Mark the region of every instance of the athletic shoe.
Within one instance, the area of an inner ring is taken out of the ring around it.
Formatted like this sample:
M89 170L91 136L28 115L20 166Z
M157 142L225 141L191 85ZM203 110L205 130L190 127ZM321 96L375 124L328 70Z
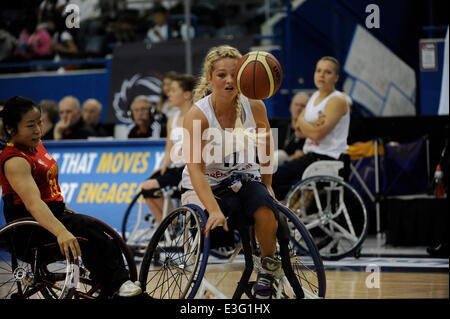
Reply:
M260 273L258 274L257 279L252 289L253 294L256 299L270 299L272 296L273 288L273 284L275 280L273 275L281 266L281 261L276 259L272 257L265 257L261 259L261 264L262 268Z
M127 281L123 283L121 287L119 288L118 295L121 297L131 297L139 295L142 293L142 290L139 282L134 282L134 284L131 280L127 280Z

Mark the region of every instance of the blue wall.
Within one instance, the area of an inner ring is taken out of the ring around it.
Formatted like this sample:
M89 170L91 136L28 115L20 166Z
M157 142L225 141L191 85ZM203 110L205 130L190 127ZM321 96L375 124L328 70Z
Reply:
M310 0L304 2L301 6L292 11L290 44L285 41L285 19L278 23L275 27L276 43L284 47L291 47L291 60L289 64L289 72L291 72L291 83L292 89L315 89L313 79L315 64L322 56L329 55L336 57L342 64L345 62L356 25L365 26L365 19L370 14L365 12L367 4L378 4L380 13L380 29L366 29L370 32L406 63L416 71L417 81L419 81L418 50L418 43L421 36L421 23L425 14L423 10L423 5L407 0L386 1L382 0ZM286 114L289 104L290 96L276 96L278 105L274 106L274 115ZM336 88L341 89L346 76L343 70ZM287 66L286 55L281 51L280 60L283 66ZM287 89L287 84L284 80L282 89Z
M32 99L37 102L43 99L51 99L57 102L65 96L70 95L76 96L82 104L87 98L95 98L101 102L103 106L101 120L104 120L108 111L108 105L110 82L110 68L108 67L103 70L94 71L89 70L68 72L66 74L50 75L28 73L22 74L8 74L0 77L0 100L5 100L15 95L25 96Z

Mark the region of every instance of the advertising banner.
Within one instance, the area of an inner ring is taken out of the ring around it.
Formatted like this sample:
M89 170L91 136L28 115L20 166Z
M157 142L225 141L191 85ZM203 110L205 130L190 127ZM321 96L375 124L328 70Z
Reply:
M103 141L87 141L45 142L44 146L57 162L59 170L59 181L64 199L68 207L77 212L93 216L100 219L120 232L122 219L126 209L133 197L138 191L142 182L149 177L154 170L160 165L164 155L165 139L151 140Z

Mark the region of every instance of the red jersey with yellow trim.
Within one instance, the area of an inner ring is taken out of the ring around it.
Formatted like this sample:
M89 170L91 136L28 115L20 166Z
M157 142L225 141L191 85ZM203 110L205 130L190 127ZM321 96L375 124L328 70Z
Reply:
M0 183L2 186L2 191L4 195L13 193L14 205L19 205L24 203L12 188L5 176L4 171L4 165L7 160L13 157L21 157L27 160L30 165L32 175L41 193L41 199L45 202L60 201L64 201L58 181L58 167L56 162L47 151L41 142L36 148L36 151L26 151L16 148L12 143L8 143L0 155Z

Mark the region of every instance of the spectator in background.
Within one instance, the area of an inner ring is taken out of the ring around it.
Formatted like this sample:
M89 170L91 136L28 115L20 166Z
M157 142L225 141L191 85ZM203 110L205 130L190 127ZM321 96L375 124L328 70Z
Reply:
M156 111L152 112L152 108L151 104L146 96L141 95L136 97L135 97L130 107L131 111L131 117L134 123L134 124L128 134L128 138L146 138L150 137L155 138L166 137L165 120L161 121L159 117L163 115ZM155 121L155 114L159 116Z
M306 138L303 149L304 155L298 158L294 159L279 166L272 179L272 186L278 200L283 200L292 185L296 183L300 180L305 169L311 164L316 161L323 160L337 160L347 152L348 147L347 142L350 119L350 108L346 99L342 92L336 90L335 86L339 78L340 63L335 58L326 56L321 58L316 64L314 76L314 81L317 91L311 96L305 109L297 118L296 126Z
M71 139L86 139L90 136L96 135L92 128L85 123L82 117L81 112L80 104L78 99L72 96L66 96L59 102L58 109L60 120L54 127L54 140Z
M101 7L100 6L100 0L71 0L67 1L67 5L72 4L77 5L79 9L80 29L73 28L76 45L80 53L86 55L100 55L104 52L105 40L104 35L103 37L104 29Z
M7 31L3 29L0 29L0 62L6 62L12 57L16 44L16 38Z
M168 26L167 22L168 16L168 12L166 8L160 5L156 5L153 9L151 13L151 19L154 24L147 32L147 39L152 43L157 43L165 41L168 39Z
M16 48L15 55L16 55L25 59L41 59L52 58L54 53L53 48L53 43L52 38L50 34L46 28L47 24L40 24L36 26L36 22L35 19L31 19L20 33Z
M63 21L63 19L62 12L65 6L67 1L65 0L43 0L39 6L37 14L37 19L39 24L40 23L50 20L52 20L59 24L59 21Z
M3 120L4 119L0 118L0 151L6 146L6 142L7 138L4 132L3 125ZM4 102L2 101L0 101L0 111L3 110L4 106Z
M85 101L82 106L82 115L84 122L92 128L95 132L95 136L100 137L104 137L109 135L107 130L100 121L101 112L102 108L102 104L97 100L92 98Z
M281 165L285 162L299 157L303 155L303 151L302 150L305 139L305 137L301 134L301 130L296 129L296 122L298 117L307 105L309 99L309 95L303 92L297 92L293 97L291 101L289 110L291 115L291 120L288 128L287 129L286 137L282 146L282 149L277 150L276 155L278 165Z
M58 107L55 101L51 100L43 100L38 104L41 108L42 131L42 135L41 140L53 140L54 138L53 130L58 120Z
M162 81L160 97L160 101L159 101L157 106L157 110L161 112L168 118L170 118L174 113L178 111L178 108L175 107L170 104L168 98L168 94L171 86L171 82L177 77L178 73L174 71L168 71L164 76Z
M56 55L60 58L75 58L78 56L79 52L78 48L71 33L64 28L63 26L58 24L56 20L46 20L47 29L52 37L53 44L53 48Z

